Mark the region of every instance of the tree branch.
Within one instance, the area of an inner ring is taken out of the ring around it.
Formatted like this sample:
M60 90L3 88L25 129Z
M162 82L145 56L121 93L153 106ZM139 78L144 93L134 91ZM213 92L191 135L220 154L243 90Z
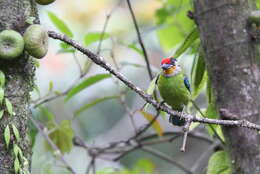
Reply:
M193 122L198 122L206 124L216 124L226 126L230 126L243 127L258 130L259 132L260 128L260 125L255 124L250 122L246 120L221 120L217 119L201 118L195 117L192 115L185 113L181 113L177 111L172 110L171 108L164 104L159 103L155 100L153 98L131 82L124 76L119 72L114 69L111 65L104 61L102 57L95 54L86 48L82 47L80 44L73 40L62 34L59 34L53 31L49 31L48 33L51 38L63 41L68 44L72 46L79 51L84 54L89 58L95 63L108 71L121 81L128 87L132 90L134 91L142 98L147 102L151 104L157 109L164 111L171 115L176 115L181 116L186 119L190 119Z
M128 7L130 11L131 15L135 28L137 34L138 40L143 51L144 56L146 64L146 65L150 79L152 80L153 78L152 71L151 69L149 60L146 49L145 48L144 44L142 40L141 34L139 29L135 15L132 7L131 4L130 0L126 0L127 2Z

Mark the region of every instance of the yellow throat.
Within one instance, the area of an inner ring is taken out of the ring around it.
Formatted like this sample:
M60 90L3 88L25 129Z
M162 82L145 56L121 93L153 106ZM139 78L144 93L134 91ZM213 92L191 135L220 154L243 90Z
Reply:
M177 66L172 66L172 67L165 70L164 69L164 74L169 75L173 73L175 71L176 67Z

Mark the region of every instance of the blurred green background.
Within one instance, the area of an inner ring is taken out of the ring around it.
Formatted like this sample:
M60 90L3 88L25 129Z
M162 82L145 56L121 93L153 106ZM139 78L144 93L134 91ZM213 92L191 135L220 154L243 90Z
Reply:
M49 30L59 31L47 15L50 11L67 24L73 34L73 38L96 53L99 42L85 43L90 33L101 33L105 24L107 15L114 9L108 22L106 32L109 36L102 42L101 54L104 59L115 67L115 62L120 67L120 71L136 85L145 90L149 87L150 80L145 66L145 62L139 46L135 29L126 2L122 1L118 6L118 0L57 0L53 4L46 6L38 6L41 23ZM60 124L63 120L70 120L75 135L79 136L90 146L103 146L115 141L125 140L135 133L125 108L117 98L104 101L91 107L75 117L75 111L85 104L102 97L119 95L120 91L124 91L127 106L133 111L139 110L144 103L135 93L130 91L113 77L95 84L77 94L66 103L63 96L42 105L49 110L44 113L43 109L32 109L35 118L46 119L48 114L52 115L56 124ZM154 74L158 73L161 59L172 55L178 47L195 26L194 22L187 17L187 11L192 9L192 1L188 0L131 0L132 4L148 54ZM83 67L87 60L85 56L77 52L73 54L61 51L60 41L50 40L48 55L39 61L40 65L36 72L36 82L39 89L32 92L33 101L46 96L62 92L71 87L80 74L78 63ZM136 173L181 174L185 173L177 167L142 151L134 151L117 162L98 159L96 165L98 171L109 168L125 169ZM179 138L170 143L150 146L168 155L173 159L190 169L201 155L211 144L194 138L188 138L187 153L181 153L179 149L183 138ZM43 137L37 133L33 149L32 168L32 174L65 174L69 173L46 146ZM71 151L65 154L65 158L78 174L84 174L90 159L84 149L74 146ZM179 61L190 80L191 67L199 46L197 42L180 57ZM164 131L177 131L181 129L168 124L168 116L158 119ZM97 65L91 64L86 77L106 72ZM148 122L140 113L136 112L133 117L137 128ZM202 174L205 170L210 152L204 156L196 172ZM201 107L205 109L206 105L204 92L196 99ZM140 172L138 168L145 168L146 165L148 169ZM203 126L196 128L203 132ZM154 129L149 129L148 133L153 133Z

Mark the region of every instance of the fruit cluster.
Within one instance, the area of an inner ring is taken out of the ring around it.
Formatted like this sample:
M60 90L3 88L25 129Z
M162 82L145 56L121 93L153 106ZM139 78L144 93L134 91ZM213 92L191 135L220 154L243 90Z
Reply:
M5 30L1 32L0 33L0 59L12 60L13 59L19 58L22 54L24 50L30 55L36 58L40 58L44 57L47 53L48 49L48 36L47 32L42 26L37 24L32 24L34 25L29 26L25 32L23 36L19 33L17 31L11 30ZM56 0L36 0L37 3L41 5L47 5L55 1Z
M0 33L0 59L4 59L11 60L17 58L22 54L24 50L30 55L36 58L41 58L45 56L48 50L48 36L47 32L42 26L37 24L33 24L28 27L25 32L23 36L19 33L13 30L5 30L1 32Z

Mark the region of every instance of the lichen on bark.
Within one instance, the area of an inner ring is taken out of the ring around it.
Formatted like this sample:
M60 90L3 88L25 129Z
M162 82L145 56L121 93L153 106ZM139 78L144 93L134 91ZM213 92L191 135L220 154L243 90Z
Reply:
M18 144L22 150L25 157L30 161L31 157L31 148L30 143L27 137L27 132L28 118L31 113L29 109L30 95L30 91L32 91L34 84L34 74L35 68L30 57L24 52L23 55L16 59L12 60L4 60L0 59L0 70L3 71L6 77L5 92L5 97L9 99L13 106L13 110L15 114L11 118L6 111L0 122L0 174L7 174L14 173L14 169L13 165L14 159L12 152L12 143L14 140L14 135L11 136L11 148L7 149L5 145L4 140L3 133L6 126L13 124L17 127L20 133L21 139ZM20 32L22 35L29 24L25 22L27 18L31 16L35 17L38 24L38 18L36 6L34 0L0 0L0 31L7 29L11 29ZM4 105L2 105L0 109L4 109Z

